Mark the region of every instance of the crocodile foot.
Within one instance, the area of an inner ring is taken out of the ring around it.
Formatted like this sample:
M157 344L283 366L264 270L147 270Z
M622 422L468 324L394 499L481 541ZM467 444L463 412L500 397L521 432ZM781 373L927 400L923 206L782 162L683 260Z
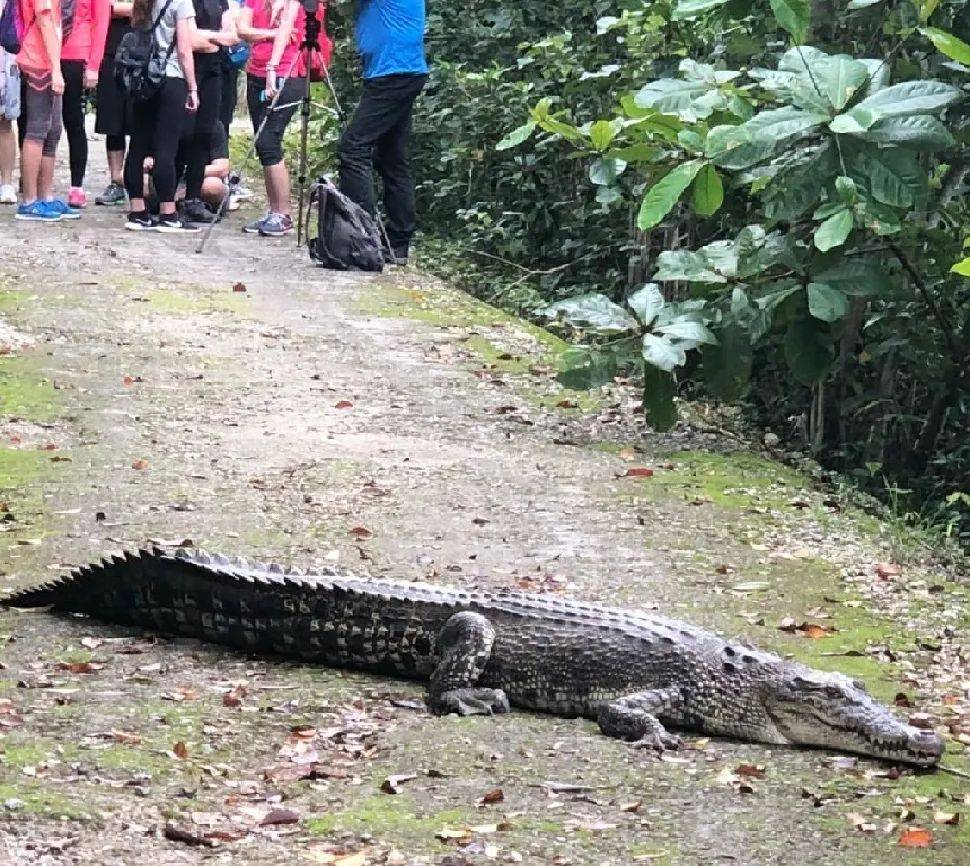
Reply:
M654 750L658 752L671 751L675 751L679 749L682 743L681 738L663 729L659 731L653 731L648 733L640 739L632 743L633 749L644 750Z
M431 711L437 715L456 713L462 716L473 715L490 715L510 712L509 700L502 689L480 688L459 688L445 691L429 699L428 703Z

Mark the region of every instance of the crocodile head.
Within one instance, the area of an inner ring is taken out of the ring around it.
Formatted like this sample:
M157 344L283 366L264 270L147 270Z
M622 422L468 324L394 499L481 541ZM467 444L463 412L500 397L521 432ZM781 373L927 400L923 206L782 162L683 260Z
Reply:
M827 673L800 666L785 667L763 683L763 704L779 735L791 744L807 745L867 755L886 760L931 766L939 761L944 749L942 739L934 732L909 725L897 718L890 710L873 700L862 683L837 673Z

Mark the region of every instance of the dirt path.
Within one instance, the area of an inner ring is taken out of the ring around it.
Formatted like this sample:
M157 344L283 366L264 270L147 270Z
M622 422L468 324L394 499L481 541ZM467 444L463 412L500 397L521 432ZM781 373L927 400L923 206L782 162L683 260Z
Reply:
M909 701L951 736L951 765L967 767L959 738L969 742L966 585L941 569L892 565L893 554L914 554L907 541L782 465L687 429L670 438L641 439L630 395L621 389L591 399L559 392L549 374L559 342L412 271L375 278L311 270L294 244L243 237L236 217L199 256L193 239L124 233L119 212L92 208L79 223L32 227L0 214L0 318L37 342L0 359L0 501L0 588L26 584L122 547L189 544L306 566L337 563L363 573L473 585L510 586L647 605L870 680L878 695ZM868 761L692 738L686 751L659 761L599 736L591 723L519 714L493 720L432 719L423 712L417 686L304 666L253 660L192 642L157 639L80 619L6 611L0 614L0 864L146 863L600 864L965 863L967 823L942 823L970 803L970 788L953 776L901 774ZM910 851L897 843L910 825L931 831L933 848ZM819 641L777 627L788 617L824 628ZM653 476L625 476L630 467L651 468ZM166 823L184 837L163 839Z

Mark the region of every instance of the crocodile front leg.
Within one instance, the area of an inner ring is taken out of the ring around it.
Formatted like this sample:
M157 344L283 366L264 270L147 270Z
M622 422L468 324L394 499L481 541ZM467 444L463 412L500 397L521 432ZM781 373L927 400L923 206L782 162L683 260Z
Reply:
M509 712L509 703L503 689L477 688L478 681L488 663L495 638L495 631L488 619L477 613L465 611L452 615L442 628L437 640L440 661L431 678L428 695L429 708L436 714L457 713L461 715L504 713Z
M682 708L683 699L679 689L656 689L639 693L631 694L602 705L598 715L598 722L602 732L609 736L635 741L635 747L653 748L659 751L677 749L680 744L680 738L668 732L657 717L661 715L669 716Z

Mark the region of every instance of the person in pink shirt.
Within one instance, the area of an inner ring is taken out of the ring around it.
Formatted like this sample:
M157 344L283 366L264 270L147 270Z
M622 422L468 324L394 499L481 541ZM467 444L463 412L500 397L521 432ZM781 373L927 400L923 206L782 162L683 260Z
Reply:
M87 137L84 122L85 91L97 87L100 66L104 55L108 29L112 14L110 0L62 0L63 43L61 53L61 69L65 84L63 99L63 125L68 139L71 183L67 204L77 209L86 206L86 196L83 187L88 155Z

